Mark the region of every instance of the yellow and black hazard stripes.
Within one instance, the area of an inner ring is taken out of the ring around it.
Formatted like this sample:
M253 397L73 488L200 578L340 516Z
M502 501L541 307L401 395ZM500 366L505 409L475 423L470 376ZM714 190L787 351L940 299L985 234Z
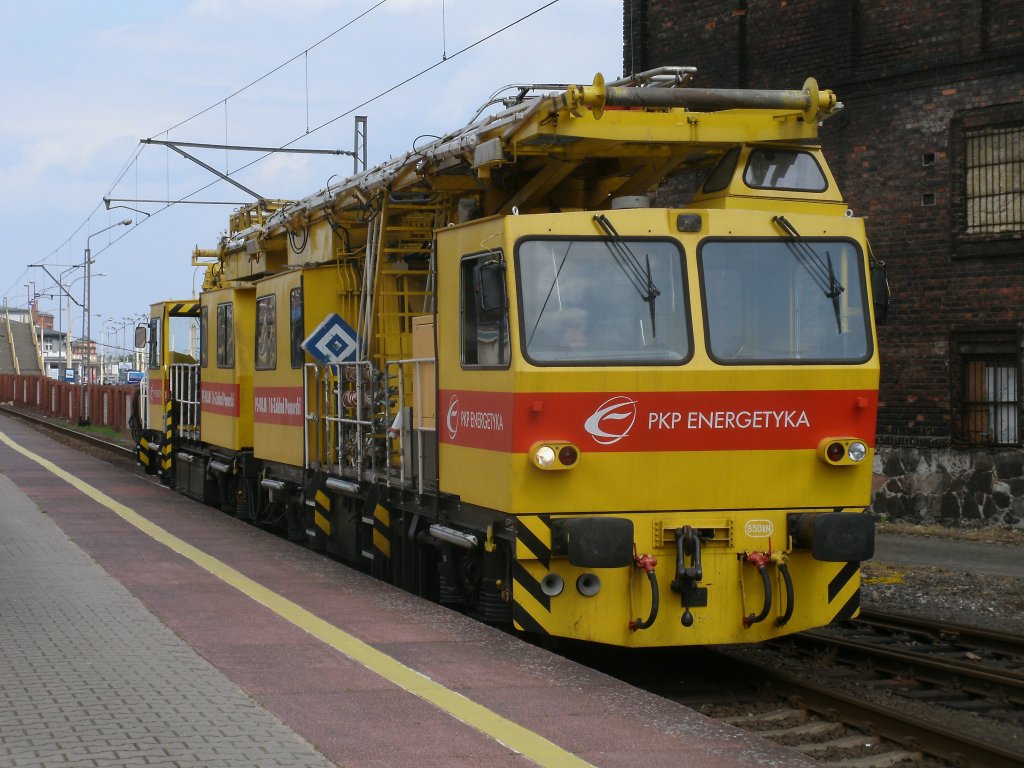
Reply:
M316 471L306 480L305 493L305 503L312 511L305 521L306 533L309 538L308 543L315 548L323 549L335 528L332 510L332 498L326 486L327 472Z
M391 515L390 511L379 503L376 503L373 514L373 530L372 537L374 552L385 558L391 558Z
M316 528L329 538L332 532L331 511L331 501L330 497L326 491L322 489L318 489L314 496L314 504L313 523Z
M853 618L859 613L860 605L860 563L855 561L846 563L830 581L828 585L828 597L829 611L833 614L832 621L844 621Z
M161 446L161 456L160 465L161 473L168 478L170 477L173 464L174 434L175 421L174 416L173 401L169 400L165 404L164 424L165 430L164 439Z
M513 567L512 613L515 627L523 631L546 634L550 616L550 597L542 590L541 581L549 570L551 554L551 521L548 515L534 516L521 516L517 519L515 560Z
M151 450L151 446L149 440L145 437L140 437L136 452L139 463L145 468L147 473L151 474L153 470L152 463L152 459L150 454Z
M173 317L188 316L194 316L198 317L200 314L200 302L178 302L167 305L168 315Z

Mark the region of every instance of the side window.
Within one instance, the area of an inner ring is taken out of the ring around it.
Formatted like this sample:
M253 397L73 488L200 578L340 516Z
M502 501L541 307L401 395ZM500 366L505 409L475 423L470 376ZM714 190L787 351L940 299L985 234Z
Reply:
M744 182L749 187L757 189L773 189L815 192L822 192L827 189L828 183L816 159L809 153L800 151L759 149L751 150L744 173Z
M508 305L505 278L505 263L500 253L489 252L481 255L464 257L461 263L461 353L463 367L499 368L508 367L510 360L508 325Z
M200 309L200 364L203 369L208 368L208 339L209 335L208 314L208 307L202 306Z
M256 337L255 366L256 370L271 370L276 368L276 296L272 294L267 296L259 297L256 303Z
M1020 338L1016 329L986 330L954 332L951 345L951 371L953 375L954 409L953 417L955 436L960 441L979 446L1020 446L1019 421L1021 402L1019 391L1020 371Z
M223 368L234 368L233 312L233 306L230 302L217 305L217 366Z
M304 360L304 353L301 346L304 336L302 293L302 287L290 290L289 309L290 337L290 362L292 368L300 368Z
M160 369L160 318L154 317L150 319L149 340L149 369Z
M732 178L736 165L739 154L739 148L733 148L726 153L704 183L703 190L706 193L719 191L726 188L729 184Z
M1024 232L1024 195L1021 178L1024 161L1024 109L1019 100L1007 104L970 110L957 114L950 126L950 212L957 257L1019 256L1023 252L1022 239Z

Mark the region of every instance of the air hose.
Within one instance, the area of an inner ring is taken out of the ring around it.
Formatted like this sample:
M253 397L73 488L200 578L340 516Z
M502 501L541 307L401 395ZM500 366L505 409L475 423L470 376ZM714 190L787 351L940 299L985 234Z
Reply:
M754 624L764 621L767 617L770 611L772 603L772 590L770 580L767 571L767 565L771 558L765 553L753 552L744 554L744 560L755 565L762 580L764 591L764 601L761 612L757 615L751 614L743 618L743 626L748 627Z
M782 616L778 617L775 623L777 627L782 627L789 621L792 616L794 608L794 592L793 583L787 565L783 562L778 566L784 582L786 593L786 608Z
M658 615L660 597L659 588L655 572L655 567L658 559L652 555L635 555L635 565L645 570L651 585L652 597L650 614L646 620L636 619L629 622L630 631L644 630L652 626Z

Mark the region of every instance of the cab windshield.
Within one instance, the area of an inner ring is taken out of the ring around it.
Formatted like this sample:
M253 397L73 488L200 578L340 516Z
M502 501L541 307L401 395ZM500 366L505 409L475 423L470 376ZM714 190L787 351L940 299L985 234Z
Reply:
M698 252L709 354L721 364L772 363L865 362L872 354L861 253L853 241L804 239L759 241L706 241Z
M523 240L517 246L517 276L520 307L520 332L523 354L530 362L540 365L631 365L680 364L690 357L691 346L682 254L677 242L662 240L615 237L604 238L551 238Z

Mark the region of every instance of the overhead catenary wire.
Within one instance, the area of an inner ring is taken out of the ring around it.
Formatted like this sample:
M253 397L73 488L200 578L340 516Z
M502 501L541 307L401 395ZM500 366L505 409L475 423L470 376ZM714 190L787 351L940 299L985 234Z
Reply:
M302 51L244 86L231 93L222 100L225 101L239 95L300 58L357 22L388 1L389 0L379 0L379 1L338 28ZM221 99L202 110L162 131L158 131L154 135L170 132L205 114L220 105Z
M200 117L230 99L241 94L295 61L300 57L308 57L308 53L318 47L366 16L389 0L380 0L372 6L297 54L223 98L211 104L207 107L163 130L153 134L150 138L163 134L165 139L170 139L169 133ZM107 190L107 197L132 166L143 148L135 147L130 157ZM95 208L89 216L95 213Z
M295 61L300 57L308 57L308 53L326 42L389 1L380 0L302 51L216 102L167 128L152 135L157 136L163 134L165 139L170 139L170 133L223 104L225 109L225 135L227 135L227 123L226 112L228 100L241 94ZM104 197L108 197L132 167L137 167L136 162L144 147L138 144L132 151L113 181L109 186ZM70 242L75 235L83 228L100 208L98 203L82 223L54 252ZM166 199L170 199L170 187L169 150L165 150L167 158L166 178L167 186ZM53 251L46 258L53 256ZM123 233L118 239L128 233Z
M243 171L264 160L275 152L289 147L307 136L324 128L376 101L421 77L440 66L473 49L561 1L559 0L548 0L550 1L455 52L447 57L432 64L345 111L310 129L305 133L236 168L230 175ZM172 200L168 194L168 204L154 212L154 215L178 203L182 203L215 185L221 179L214 179L208 183L177 199Z
M276 149L285 149L308 135L323 129L429 73L440 66L474 49L560 2L560 0L551 0L449 55L444 51L442 58L335 116L312 128L307 127L306 132L283 144ZM318 41L276 67L202 110L153 135L163 134L168 141L170 132L205 114L228 100L250 88L330 39L384 4L388 0L381 0ZM147 218L134 224L93 254L94 258L119 241L144 223L176 204L184 202L215 185L220 179L215 179L185 195L174 199L170 194L169 150L164 150L168 152L167 169L167 197L168 203L152 212ZM87 226L103 204L102 198L74 231L43 258L34 261L48 261L66 245L70 248L73 239ZM110 197L112 192L137 161L144 145L135 146L103 197ZM274 152L268 152L232 170L229 175L234 175L253 166L269 157ZM5 292L5 296L11 293L28 272L27 267Z

